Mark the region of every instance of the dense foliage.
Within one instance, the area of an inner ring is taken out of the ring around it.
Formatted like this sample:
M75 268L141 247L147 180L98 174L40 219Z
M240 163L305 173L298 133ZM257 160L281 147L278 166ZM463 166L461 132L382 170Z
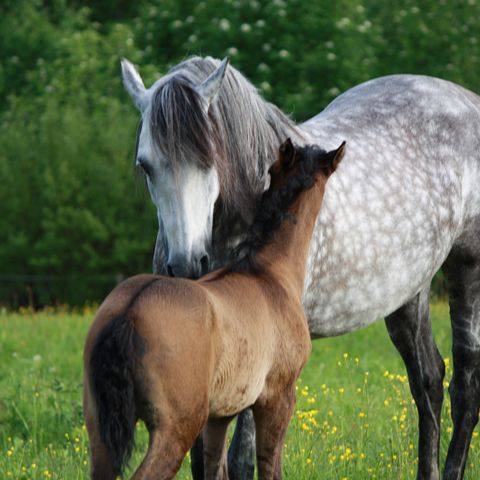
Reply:
M426 73L446 78L480 92L480 2L473 0L427 0L420 8L414 0L355 0L306 2L302 0L194 0L142 0L137 2L105 0L4 0L0 5L0 215L0 303L64 301L74 303L100 299L120 276L149 270L157 220L142 186L135 182L132 161L137 114L122 87L119 72L119 58L126 57L138 65L147 85L183 58L192 54L227 56L272 101L301 121L320 111L338 93L369 78L395 72Z

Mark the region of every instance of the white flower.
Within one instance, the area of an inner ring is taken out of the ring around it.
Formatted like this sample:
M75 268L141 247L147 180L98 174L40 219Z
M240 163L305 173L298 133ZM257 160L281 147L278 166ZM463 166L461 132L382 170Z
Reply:
M244 23L240 26L240 30L245 33L247 33L251 31L251 27L248 23Z
M222 18L219 22L219 28L224 31L228 31L229 30L231 26L229 20Z
M268 43L267 43L262 46L262 50L265 52L269 52L271 49L271 45Z
M362 33L365 33L372 25L372 23L368 20L367 19L364 23L358 26L358 31Z
M260 72L266 72L270 70L269 66L268 65L264 63L260 63L257 68Z
M350 19L346 17L343 17L335 23L336 27L339 29L343 29L350 25L351 21Z
M233 56L237 55L238 53L238 49L235 47L229 47L227 51L228 55Z
M256 21L256 26L260 28L263 28L266 24L265 20L261 19L260 19Z
M260 88L265 92L271 91L271 87L272 88L269 82L265 81L260 84Z
M182 25L182 21L178 19L176 20L174 20L171 25L172 25L172 27L176 29L181 27Z
M328 90L328 94L331 96L335 96L339 94L340 92L340 91L337 87L333 87Z
M285 58L289 57L290 54L287 49L283 49L279 51L279 56L283 58Z
M37 363L41 361L42 359L41 355L37 354L35 355L34 355L32 359L34 363Z
M336 54L332 52L328 52L326 56L327 60L332 61L334 61L336 58Z

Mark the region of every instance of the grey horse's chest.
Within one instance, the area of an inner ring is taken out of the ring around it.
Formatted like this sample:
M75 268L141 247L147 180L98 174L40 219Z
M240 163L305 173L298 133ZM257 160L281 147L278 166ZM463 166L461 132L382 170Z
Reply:
M342 109L330 109L305 125L312 138L325 148L332 148L343 140L347 140L347 155L338 170L329 182L311 243L305 286L304 301L312 336L330 336L357 329L391 313L418 292L422 285L429 281L444 261L457 235L463 216L462 190L464 166L458 150L458 136L452 131L445 133L440 130L447 127L439 119L424 123L429 111L413 113L391 105L381 115L378 109L372 112L364 111L357 116ZM457 115L453 114L444 120L450 129ZM430 112L433 119L437 113Z

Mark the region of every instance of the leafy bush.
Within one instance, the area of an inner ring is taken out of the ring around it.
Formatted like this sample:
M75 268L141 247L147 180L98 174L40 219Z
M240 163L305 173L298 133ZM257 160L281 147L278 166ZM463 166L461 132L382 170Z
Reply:
M188 55L230 56L233 64L246 74L265 96L300 121L319 112L334 97L351 86L376 76L399 72L421 73L442 76L480 92L478 39L480 4L471 0L424 2L421 11L413 0L399 1L348 0L340 2L289 0L223 0L195 1L157 0L133 2L62 0L5 0L0 7L0 145L0 303L20 304L31 302L42 304L57 301L75 303L101 299L120 277L141 271L149 271L156 227L156 216L142 188L135 184L132 160L137 114L121 85L119 59L125 56L139 65L147 85Z

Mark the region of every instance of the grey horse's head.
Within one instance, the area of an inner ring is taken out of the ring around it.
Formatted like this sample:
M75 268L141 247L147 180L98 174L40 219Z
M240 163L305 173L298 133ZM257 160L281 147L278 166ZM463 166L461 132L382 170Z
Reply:
M174 67L147 90L133 65L126 61L122 61L123 80L127 90L141 113L142 120L137 139L136 164L144 170L152 199L157 209L159 226L153 264L155 272L179 276L196 277L228 260L231 249L241 238L243 228L251 222L256 200L269 184L268 168L276 158L279 144L288 136L298 140L303 136L293 122L276 107L263 99L251 83L225 59L221 62L212 58L193 57Z
M141 78L131 63L126 60L122 60L122 72L124 84L134 103L141 113L142 120L137 141L136 164L144 170L151 198L157 209L159 228L153 263L154 272L196 278L209 269L209 245L211 241L214 205L220 193L220 181L216 166L215 157L218 153L218 139L209 117L209 109L220 88L229 62L226 58L203 81L196 83L182 72L170 73L158 81L150 88L146 89Z

